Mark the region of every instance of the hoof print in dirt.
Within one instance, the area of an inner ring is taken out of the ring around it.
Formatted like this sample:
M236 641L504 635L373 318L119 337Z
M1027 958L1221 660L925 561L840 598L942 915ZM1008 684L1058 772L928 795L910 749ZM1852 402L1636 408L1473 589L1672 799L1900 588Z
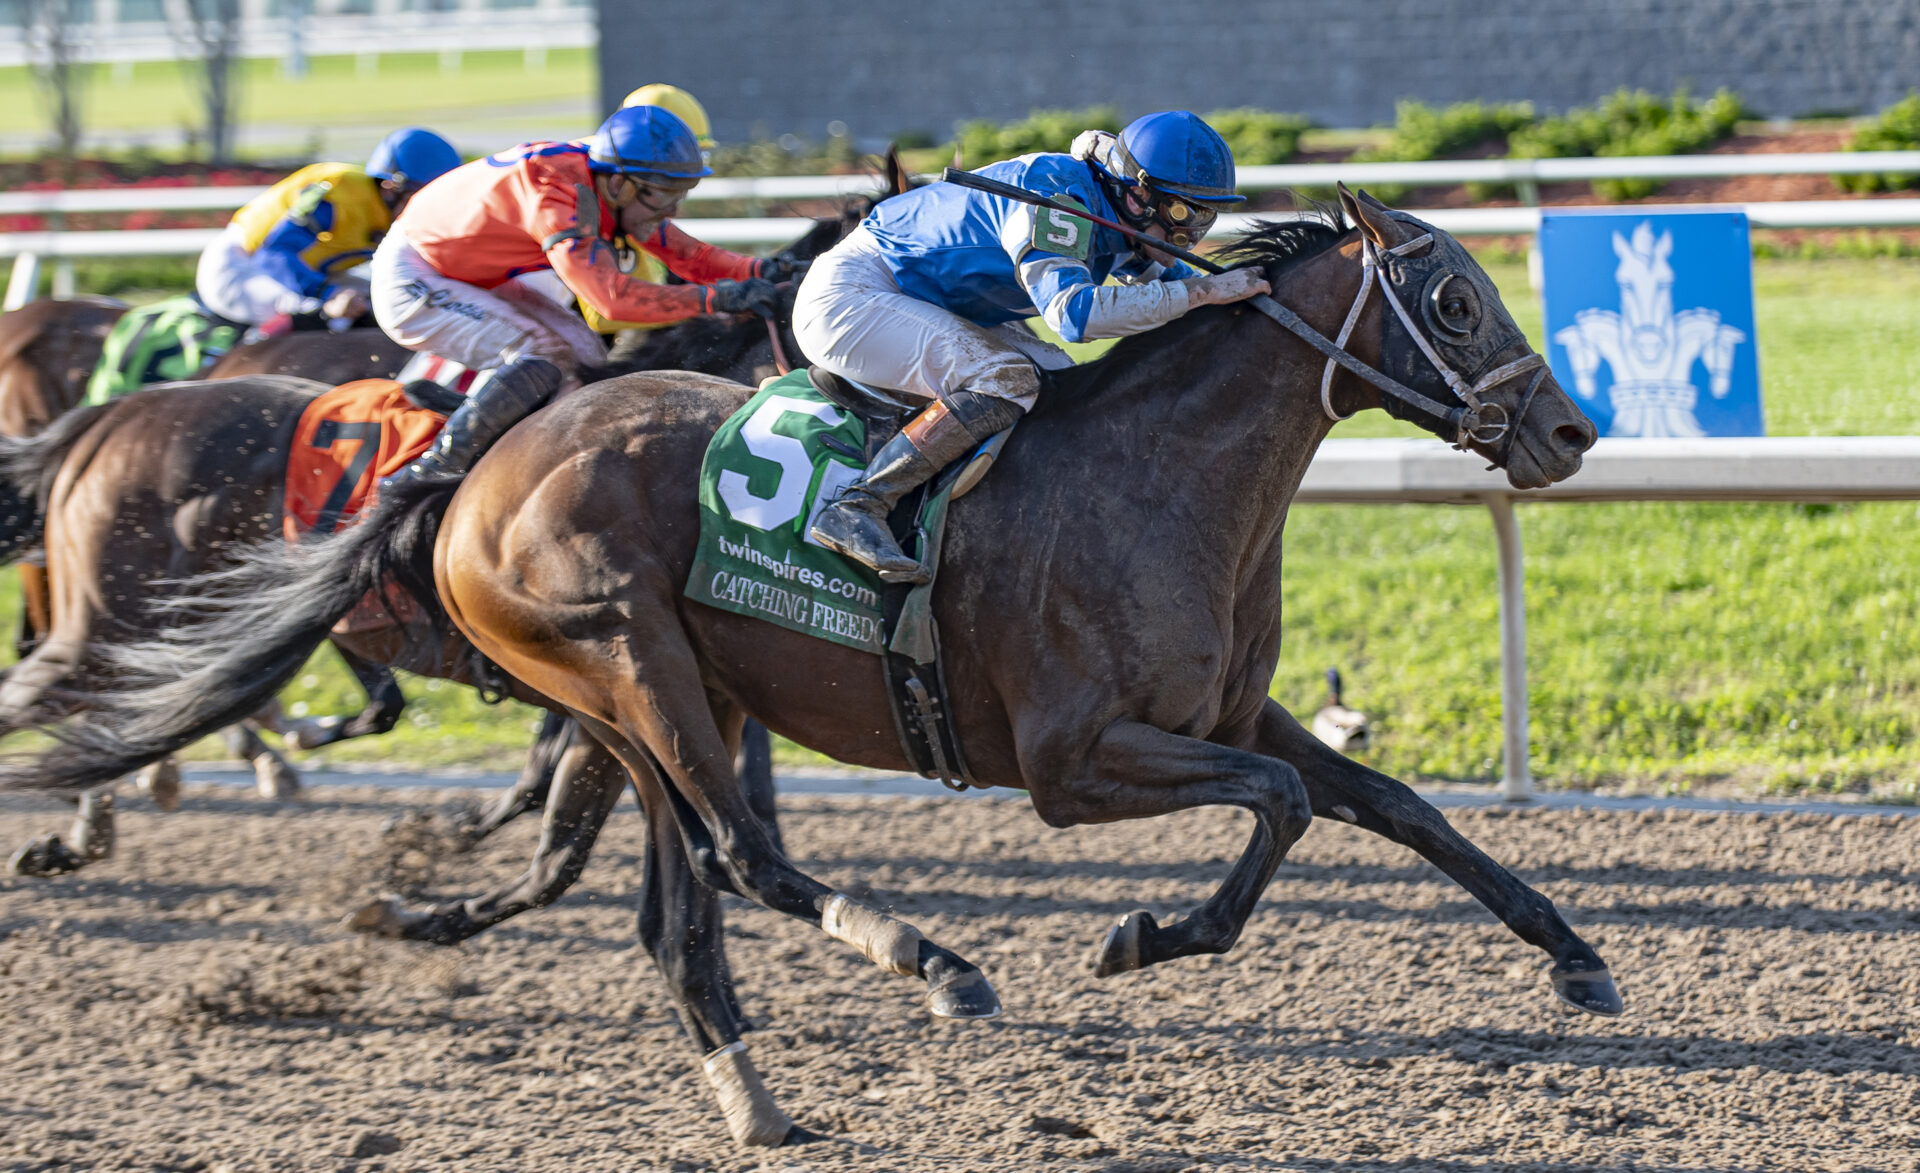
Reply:
M401 1139L389 1133L374 1131L363 1131L355 1137L347 1153L349 1159L364 1159L392 1155L400 1152L405 1145Z
M19 850L8 861L8 872L12 875L43 878L72 873L84 867L88 861L63 843L57 834L48 834L35 839Z

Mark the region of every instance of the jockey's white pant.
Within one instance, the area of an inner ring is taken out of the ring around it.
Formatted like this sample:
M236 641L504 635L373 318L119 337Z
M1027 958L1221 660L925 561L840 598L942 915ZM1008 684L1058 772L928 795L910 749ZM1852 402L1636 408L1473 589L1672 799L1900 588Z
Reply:
M606 350L602 340L562 303L573 295L552 273L531 273L489 290L440 274L395 230L382 240L373 257L371 299L376 321L393 340L409 349L433 354L477 370L493 369L515 359L531 355L547 358L566 370L605 362Z
M1010 400L1030 410L1041 386L1037 368L1063 369L1074 364L1065 351L1036 337L1023 321L985 329L933 304L905 295L891 275L870 232L860 226L812 264L798 291L793 313L794 334L808 360L840 376L873 386L933 400L963 389Z
M239 228L230 226L201 253L196 272L196 290L202 302L215 313L231 321L255 325L281 314L311 313L321 307L320 299L306 296L266 274L249 251Z

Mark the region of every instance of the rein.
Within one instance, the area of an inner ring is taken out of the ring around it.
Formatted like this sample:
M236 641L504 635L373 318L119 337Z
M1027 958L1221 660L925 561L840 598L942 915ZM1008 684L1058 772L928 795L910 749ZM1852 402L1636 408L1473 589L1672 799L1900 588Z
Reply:
M1327 397L1332 365L1340 366L1393 399L1454 429L1454 447L1464 449L1470 440L1489 445L1504 439L1500 460L1504 464L1517 436L1518 424L1545 374L1545 359L1535 353L1496 368L1470 384L1439 357L1385 280L1378 281L1381 291L1418 345L1462 403L1458 406L1443 405L1359 360L1343 348L1379 266L1376 245L1362 234L1365 274L1359 300L1350 312L1339 344L1325 337L1293 311L1263 293L1246 299L1244 303L1281 325L1328 359L1328 374L1323 377L1322 406L1337 423ZM942 172L941 180L1025 203L1055 209L1114 230L1136 243L1172 256L1213 275L1228 270L1192 251L1058 199L950 166ZM1482 402L1480 394L1529 370L1539 368L1518 413L1511 418L1500 405ZM1433 240L1431 232L1390 249L1390 255L1402 255Z
M787 358L781 337L779 323L773 315L764 315L763 320L767 327L776 369L781 376L791 373L793 369Z

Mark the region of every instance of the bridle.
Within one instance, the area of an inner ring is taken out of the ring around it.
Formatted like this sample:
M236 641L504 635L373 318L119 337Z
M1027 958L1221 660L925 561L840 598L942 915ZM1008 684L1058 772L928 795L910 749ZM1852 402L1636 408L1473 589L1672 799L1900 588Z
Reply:
M1510 456L1522 421L1547 371L1544 357L1533 352L1494 368L1470 382L1443 360L1384 277L1380 277L1381 256L1405 257L1433 243L1433 235L1430 231L1382 251L1371 239L1362 235L1362 280L1359 291L1332 345L1343 353L1375 285L1424 356L1464 407L1447 409L1381 375L1380 381L1369 379L1381 391L1435 417L1455 425L1454 447L1464 450L1469 440L1490 446L1503 440L1495 466L1504 466ZM1534 372L1517 411L1510 416L1501 405L1484 401L1481 395L1529 371ZM1334 423L1351 417L1337 412L1330 399L1335 366L1347 366L1331 353L1323 370L1319 399L1325 415Z

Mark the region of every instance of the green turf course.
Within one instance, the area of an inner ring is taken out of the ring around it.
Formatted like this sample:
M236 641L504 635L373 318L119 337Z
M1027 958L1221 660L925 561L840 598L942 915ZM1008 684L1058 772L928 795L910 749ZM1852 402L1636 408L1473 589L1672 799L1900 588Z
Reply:
M1780 505L1538 504L1519 509L1527 560L1534 767L1547 787L1617 782L1676 790L1719 778L1777 790L1867 788L1887 798L1920 797L1920 506L1897 503L1835 508ZM1322 701L1321 673L1336 664L1346 676L1348 702L1376 719L1375 765L1400 776L1491 781L1499 775L1499 688L1495 550L1488 516L1476 507L1305 507L1294 510L1287 533L1287 636L1272 693L1305 719ZM1756 265L1762 374L1769 425L1774 434L1914 434L1920 423L1920 266L1901 260L1759 261ZM413 706L397 732L323 751L327 761L387 760L514 767L535 715L513 704L488 709L468 689L412 679ZM357 709L359 693L329 651L322 654L284 698L318 713ZM1539 312L1518 264L1491 270L1522 327L1538 340ZM1415 434L1376 411L1339 426L1339 437Z
M244 62L237 109L244 124L324 125L331 123L380 123L433 125L445 117L472 118L476 110L510 110L517 106L574 99L597 92L595 54L585 49L550 50L544 69L528 68L519 50L463 53L457 71L443 71L438 53L378 53L363 59L341 56L311 58L307 76L297 81L283 78L278 59L249 59ZM82 99L83 125L97 130L175 129L199 123L200 111L189 74L175 62L142 62L122 74L103 66L93 67ZM26 68L0 69L0 134L45 131L48 116Z

